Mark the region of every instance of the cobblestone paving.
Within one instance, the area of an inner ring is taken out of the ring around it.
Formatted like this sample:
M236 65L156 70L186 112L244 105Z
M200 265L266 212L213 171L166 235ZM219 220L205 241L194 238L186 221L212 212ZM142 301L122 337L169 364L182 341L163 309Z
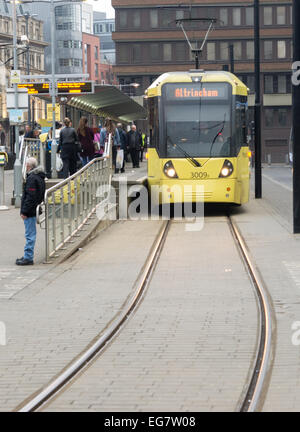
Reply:
M203 232L185 232L185 223L173 223L146 296L136 313L116 339L100 357L59 396L45 410L58 411L235 411L245 383L256 347L257 319L257 306L253 291L231 236L225 218L213 218L206 222Z
M4 411L12 409L24 399L44 385L81 351L106 325L118 311L130 292L138 273L142 267L161 225L161 222L131 222L117 222L66 263L49 271L10 298L0 300L0 322L6 326L6 345L0 344L0 410ZM24 273L29 280L31 276L27 268ZM5 277L12 277L7 270Z

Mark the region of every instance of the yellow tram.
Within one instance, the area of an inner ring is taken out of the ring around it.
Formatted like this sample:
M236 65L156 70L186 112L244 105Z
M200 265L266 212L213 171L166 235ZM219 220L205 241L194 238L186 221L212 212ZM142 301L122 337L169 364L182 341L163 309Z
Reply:
M159 204L182 202L206 202L243 204L249 200L249 183L250 175L249 160L250 154L247 142L246 118L248 89L235 75L224 71L207 71L195 70L184 72L172 72L161 75L146 91L149 110L150 144L148 151L148 184L151 189L154 185L160 190Z

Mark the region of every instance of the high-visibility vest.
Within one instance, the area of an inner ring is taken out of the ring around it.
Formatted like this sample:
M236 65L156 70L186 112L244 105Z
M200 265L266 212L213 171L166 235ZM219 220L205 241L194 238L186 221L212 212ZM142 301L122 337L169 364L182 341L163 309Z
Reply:
M144 148L146 143L146 141L145 143L146 135L144 134L142 134L142 144Z

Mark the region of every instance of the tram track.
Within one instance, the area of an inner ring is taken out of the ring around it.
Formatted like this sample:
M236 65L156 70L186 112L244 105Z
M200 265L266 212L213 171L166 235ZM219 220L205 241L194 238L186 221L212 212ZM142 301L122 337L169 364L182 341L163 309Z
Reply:
M239 231L237 226L228 213L228 222L230 230L255 291L257 297L259 310L259 333L257 349L253 370L248 383L246 383L243 396L238 410L242 412L252 412L260 410L262 408L267 391L269 383L274 355L275 345L275 314L273 310L272 301L261 276L255 265L244 240Z
M131 316L135 313L148 287L169 231L171 221L165 221L162 226L153 244L149 254L134 286L134 293L125 304L119 314L99 336L93 340L79 356L75 359L47 385L19 405L15 410L19 412L31 412L36 411L51 403L53 399L61 394L67 386L71 385L78 375L82 373L91 365L92 361L99 357L122 329ZM242 394L238 402L236 411L249 412L261 410L268 387L274 354L274 320L271 301L262 279L256 267L236 224L228 214L228 225L233 238L248 275L255 289L259 311L259 322L258 327L259 331L258 342L252 369L244 386Z

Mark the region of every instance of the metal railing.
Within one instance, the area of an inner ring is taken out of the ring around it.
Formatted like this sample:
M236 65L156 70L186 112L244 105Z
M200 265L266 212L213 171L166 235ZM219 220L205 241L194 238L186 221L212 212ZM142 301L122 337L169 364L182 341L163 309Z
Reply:
M50 258L55 257L57 253L60 249L65 249L67 243L72 243L74 237L78 237L79 233L87 223L90 218L95 214L99 205L104 206L108 206L112 172L112 161L110 157L111 150L104 157L95 158L76 173L52 187L46 190L43 205L45 209L43 221L38 219L39 224L45 223L45 238L46 262L49 262ZM109 148L111 149L111 139L109 136ZM39 212L39 206L37 209L37 217Z
M46 149L45 147L45 143L43 143L38 139L27 138L23 138L21 142L20 149L20 158L22 166L22 171L23 179L27 178L26 177L26 159L29 157L33 157L37 159L38 165L42 166L43 170L45 170L45 153Z

